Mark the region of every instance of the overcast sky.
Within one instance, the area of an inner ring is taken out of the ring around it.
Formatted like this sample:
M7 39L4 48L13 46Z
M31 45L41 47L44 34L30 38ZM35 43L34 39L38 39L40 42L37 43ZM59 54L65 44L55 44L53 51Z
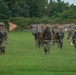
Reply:
M69 4L73 4L76 5L76 0L61 0L65 2L69 2Z
M62 0L62 1L66 2L64 3L69 2L69 4L73 4L76 5L76 0ZM58 0L54 0L56 1Z

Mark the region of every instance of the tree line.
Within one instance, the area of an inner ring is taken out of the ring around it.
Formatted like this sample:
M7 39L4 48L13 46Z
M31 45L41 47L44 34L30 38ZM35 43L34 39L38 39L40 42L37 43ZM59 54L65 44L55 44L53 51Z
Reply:
M12 21L17 23L19 23L14 20L21 21L21 18L24 22L26 20L24 19L29 19L29 22L31 22L27 24L34 23L43 23L41 22L45 23L49 23L51 22L53 23L57 23L57 22L59 23L66 22L64 23L74 21L75 23L76 19L75 21L76 17L76 6L72 4L71 5L68 3L63 2L65 1L60 0L54 1L56 0L0 0L0 21L6 21L4 22Z

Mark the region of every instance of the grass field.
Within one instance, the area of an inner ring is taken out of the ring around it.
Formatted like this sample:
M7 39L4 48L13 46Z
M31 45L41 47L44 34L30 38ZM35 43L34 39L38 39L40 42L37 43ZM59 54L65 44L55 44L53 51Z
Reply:
M56 46L51 46L51 50L50 54L46 55L45 55L42 47L38 48L35 45L35 43L33 35L32 36L31 32L10 32L9 35L9 42L7 46L6 47L6 54L4 55L0 55L0 75L76 75L76 50L75 52L74 47L69 44L69 40L65 39L67 40L64 40L63 48L62 50L58 49L57 44L54 45Z

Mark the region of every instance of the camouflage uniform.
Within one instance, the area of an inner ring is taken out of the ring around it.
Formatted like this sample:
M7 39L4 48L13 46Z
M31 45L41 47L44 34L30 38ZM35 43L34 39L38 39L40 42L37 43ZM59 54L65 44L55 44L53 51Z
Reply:
M8 40L7 33L6 29L4 29L4 23L0 23L0 34L2 34L2 40L0 42L0 54L5 54L5 47ZM2 25L3 28L1 28ZM1 37L1 36L0 35L0 37Z
M58 46L61 50L63 45L63 44L64 32L60 29L57 33L57 37L56 35L57 39Z
M70 39L72 34L74 30L73 29L69 29L68 32L68 38L66 39Z
M72 41L74 45L76 51L76 30L72 33L72 37L71 35L72 39Z
M35 37L36 46L39 47L40 47L41 42L40 41L40 33L37 29L34 33L32 33Z
M50 41L52 36L51 35L51 31L50 33L49 27L46 27L45 31L44 29L43 41L43 46L45 54L46 54L50 52Z

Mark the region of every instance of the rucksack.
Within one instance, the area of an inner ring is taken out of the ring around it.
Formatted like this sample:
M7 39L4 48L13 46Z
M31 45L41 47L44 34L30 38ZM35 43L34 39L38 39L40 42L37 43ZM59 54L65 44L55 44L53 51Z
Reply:
M0 31L0 41L1 43L3 39L3 35Z
M48 38L46 39L51 39L51 34L50 30L45 30L44 33L44 37Z
M40 34L40 39L42 40L44 36L44 32L43 30Z

